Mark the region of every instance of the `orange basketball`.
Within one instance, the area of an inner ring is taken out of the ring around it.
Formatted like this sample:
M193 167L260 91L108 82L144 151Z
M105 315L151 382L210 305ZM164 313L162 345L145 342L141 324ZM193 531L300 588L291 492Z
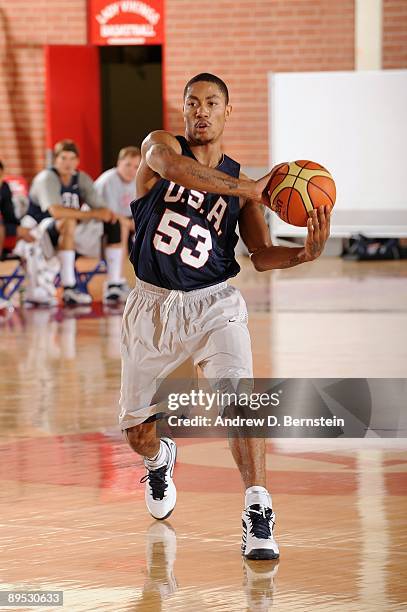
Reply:
M336 198L336 190L335 183L329 171L319 164L308 160L299 160L280 164L274 169L267 188L270 199L270 207L283 221L296 226L306 226L309 212L322 205L334 206Z

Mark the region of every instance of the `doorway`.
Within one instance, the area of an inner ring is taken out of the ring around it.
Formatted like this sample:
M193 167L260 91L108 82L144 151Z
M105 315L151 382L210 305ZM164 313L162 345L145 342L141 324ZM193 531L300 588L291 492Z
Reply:
M162 47L158 45L148 45L144 46L108 46L99 48L100 58L101 89L102 157L103 170L113 167L116 163L118 153L121 148L129 145L139 146L148 133L153 130L162 129L163 123L162 92Z

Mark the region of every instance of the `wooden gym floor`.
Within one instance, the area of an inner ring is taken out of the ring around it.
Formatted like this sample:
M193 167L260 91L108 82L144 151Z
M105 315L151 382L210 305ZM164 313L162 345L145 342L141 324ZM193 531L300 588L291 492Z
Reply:
M266 611L396 611L407 609L407 439L360 440L270 439L266 447L269 482L277 515L276 536L282 549L280 563L243 563L240 554L242 487L225 439L180 439L175 478L178 491L178 505L167 523L156 522L146 513L140 479L144 473L140 459L128 450L116 426L120 366L119 351L120 313L109 312L98 302L89 310L17 310L0 328L0 465L1 589L65 590L64 608L35 608L43 610L96 611ZM327 258L291 271L257 274L245 258L235 284L241 289L248 303L256 377L407 377L407 262L388 262L374 265ZM101 278L94 280L93 294L100 298Z

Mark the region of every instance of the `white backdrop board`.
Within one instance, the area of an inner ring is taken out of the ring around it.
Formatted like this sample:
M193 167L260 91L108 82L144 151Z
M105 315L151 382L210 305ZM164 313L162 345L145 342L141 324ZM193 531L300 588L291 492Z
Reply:
M378 236L407 236L407 70L382 71L289 73L269 73L269 131L270 165L298 159L309 159L320 163L331 171L337 186L337 201L332 226L332 235L343 236L358 232ZM302 230L286 224L273 215L272 233L278 235L303 235Z

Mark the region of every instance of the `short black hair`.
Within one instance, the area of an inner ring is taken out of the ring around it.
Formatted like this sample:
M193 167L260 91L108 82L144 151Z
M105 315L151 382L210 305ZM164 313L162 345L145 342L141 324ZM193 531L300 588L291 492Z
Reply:
M195 83L200 82L208 82L216 84L221 91L225 98L226 104L230 103L229 102L229 94L227 86L224 81L215 75L208 73L201 73L196 75L189 80L185 86L184 91L183 97L185 101L187 93L188 88Z
M4 169L4 165L2 161L0 159L0 171L3 171Z

